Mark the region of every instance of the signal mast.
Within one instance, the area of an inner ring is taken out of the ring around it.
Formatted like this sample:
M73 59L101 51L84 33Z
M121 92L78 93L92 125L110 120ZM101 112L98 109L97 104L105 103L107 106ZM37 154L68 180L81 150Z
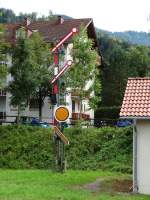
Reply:
M56 104L56 108L55 110L59 112L56 113L60 113L59 121L57 116L56 118L55 113L53 116L53 123L55 150L56 156L55 154L55 159L56 167L58 171L64 171L66 163L65 160L64 148L64 144L69 144L69 140L64 136L63 131L64 128L63 123L64 122L63 118L64 118L63 113L69 113L68 109L64 106L60 106L59 89L59 78L68 70L69 70L72 64L72 60L67 60L62 68L59 68L59 48L61 48L64 43L65 42L75 34L78 32L77 28L72 28L72 30L60 41L56 44L56 45L51 51L54 55L54 76L50 81L50 82L52 85L52 95L54 102L55 106ZM62 116L62 122L61 119L60 119ZM67 119L67 118L65 119L66 121ZM54 109L53 112L54 113Z

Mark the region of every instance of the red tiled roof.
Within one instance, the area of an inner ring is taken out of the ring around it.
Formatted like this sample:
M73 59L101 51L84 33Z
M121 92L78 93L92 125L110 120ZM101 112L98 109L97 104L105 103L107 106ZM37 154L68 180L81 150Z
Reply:
M150 78L146 77L144 78L129 78L127 84L123 101L120 113L120 117L123 118L150 118Z
M25 27L33 31L35 31L35 30L40 32L44 38L46 42L55 42L61 39L65 36L75 27L79 30L81 26L85 27L89 27L93 22L91 18L86 18L82 19L70 19L64 20L64 22L62 24L57 22L57 20L55 21L37 21L31 22L31 24ZM7 36L8 40L13 42L14 38L15 30L24 25L24 23L22 24L6 24L7 34ZM90 31L90 36L92 31L93 36L95 30L91 30ZM92 29L93 29L94 26L92 25L93 26ZM95 38L94 38L92 39L97 39Z

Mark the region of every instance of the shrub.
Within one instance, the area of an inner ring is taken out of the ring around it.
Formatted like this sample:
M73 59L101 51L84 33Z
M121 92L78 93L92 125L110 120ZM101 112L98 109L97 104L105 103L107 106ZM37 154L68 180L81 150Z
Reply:
M69 139L70 145L65 148L66 149L65 153L67 158L68 168L75 169L107 169L115 171L127 172L131 172L132 150L132 128L115 128L109 127L99 128L94 128L82 129L77 127L75 128L69 128L65 129L65 134ZM53 164L54 157L53 153L53 149L52 130L37 127L25 126L16 126L0 126L0 167L3 168L51 168Z

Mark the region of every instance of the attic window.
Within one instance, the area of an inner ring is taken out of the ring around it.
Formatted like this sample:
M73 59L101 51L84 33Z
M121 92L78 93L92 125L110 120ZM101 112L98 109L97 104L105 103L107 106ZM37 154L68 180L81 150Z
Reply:
M21 38L25 38L26 36L26 32L24 27L22 27L17 30L16 31L16 39Z

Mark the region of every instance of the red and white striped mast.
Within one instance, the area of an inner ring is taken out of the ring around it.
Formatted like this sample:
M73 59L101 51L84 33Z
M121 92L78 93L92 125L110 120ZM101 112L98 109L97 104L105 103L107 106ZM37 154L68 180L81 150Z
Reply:
M58 106L59 106L59 78L70 68L72 64L72 60L67 60L64 66L59 70L59 49L63 44L65 42L75 34L76 34L78 30L76 29L78 28L72 28L72 30L60 41L56 44L56 45L51 51L54 55L54 76L50 81L50 83L53 85L52 89L52 93L53 95L57 95L58 97L57 107ZM53 120L53 124L56 125L57 123L54 118Z

